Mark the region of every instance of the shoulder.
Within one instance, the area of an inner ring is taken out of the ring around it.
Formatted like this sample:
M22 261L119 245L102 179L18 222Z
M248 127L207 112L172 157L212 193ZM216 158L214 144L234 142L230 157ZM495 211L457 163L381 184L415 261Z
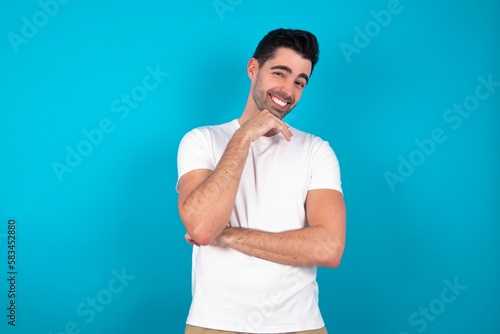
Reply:
M290 129L294 135L293 134L292 140L300 149L308 153L311 159L318 158L321 160L323 157L328 156L333 157L334 160L337 160L336 154L328 141L324 139L317 135L300 130L294 127L290 126Z
M292 126L290 126L290 130L293 134L293 140L303 144L316 146L317 145L327 144L328 146L328 142L320 137L314 134L306 132Z
M239 125L237 122L237 119L221 124L215 125L209 125L197 127L191 130L184 135L183 140L190 139L196 139L200 140L202 139L209 140L212 138L218 138L231 137L237 129Z
M227 133L231 133L231 134L235 131L236 131L239 126L237 123L237 119L221 124L215 125L209 125L197 127L188 132L186 135L194 133L197 134L214 135Z

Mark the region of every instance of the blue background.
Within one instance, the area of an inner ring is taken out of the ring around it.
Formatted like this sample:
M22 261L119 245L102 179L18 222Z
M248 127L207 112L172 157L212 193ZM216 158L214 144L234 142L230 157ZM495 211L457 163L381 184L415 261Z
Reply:
M480 77L500 82L500 4L496 1L457 1L403 0L383 26L375 24L374 14L391 6L391 1L203 1L72 1L54 6L54 1L3 1L0 12L0 267L0 330L4 333L182 333L190 301L190 247L183 239L184 229L178 217L175 192L177 146L184 133L196 126L223 123L241 114L250 87L245 65L264 34L277 27L301 28L315 32L320 42L321 58L297 108L285 119L292 125L327 139L339 157L348 212L348 238L342 265L337 269L319 269L320 303L329 333L495 333L500 329L499 258L499 130L500 86L479 104L468 118L446 122L447 110L474 94ZM16 219L17 243L16 328L7 325L7 220ZM86 153L71 171L57 175L53 162L66 165L67 151L78 147ZM421 154L415 140L428 141L435 129L441 129L447 140ZM77 306L99 296L105 302L92 318L78 314ZM110 128L89 149L83 131L97 129L104 119ZM402 161L411 158L417 165L391 186L386 175L397 175ZM453 281L463 286L452 303L443 303L441 293ZM146 91L141 88L150 68L163 73L155 88ZM132 109L120 101L122 94L148 93ZM124 271L129 279L118 293L114 274ZM357 52L347 56L340 45L357 46ZM357 33L372 28L362 44ZM417 314L430 306L432 319ZM29 22L40 25L29 32Z

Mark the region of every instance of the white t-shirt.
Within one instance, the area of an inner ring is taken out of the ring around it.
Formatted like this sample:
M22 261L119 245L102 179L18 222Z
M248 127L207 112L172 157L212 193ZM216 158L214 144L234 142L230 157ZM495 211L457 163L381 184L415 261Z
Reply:
M227 247L194 246L192 258L192 290L193 298L187 321L189 325L228 331L255 333L282 333L317 329L323 327L324 323L318 307L318 288L316 280L316 267L297 267L279 264L247 255ZM293 136L290 143L280 134L270 137L261 137L251 145L243 172L230 222L230 226L276 232L303 228L308 226L305 209L305 201L308 191L314 189L332 189L342 192L338 160L328 143L320 138L290 127ZM240 126L237 119L221 125L197 128L187 133L180 143L178 155L178 177L198 168L214 170L234 133Z

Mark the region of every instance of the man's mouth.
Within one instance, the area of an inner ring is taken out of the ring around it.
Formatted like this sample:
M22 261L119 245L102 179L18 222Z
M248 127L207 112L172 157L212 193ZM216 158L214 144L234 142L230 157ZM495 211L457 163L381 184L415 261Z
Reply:
M277 107L282 110L285 110L289 103L289 102L286 101L282 99L275 95L270 94L271 99Z

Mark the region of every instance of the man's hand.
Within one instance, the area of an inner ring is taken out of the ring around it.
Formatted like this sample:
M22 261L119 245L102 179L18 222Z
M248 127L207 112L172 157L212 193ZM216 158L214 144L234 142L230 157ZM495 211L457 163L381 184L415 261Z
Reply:
M186 233L184 236L185 240L191 245L198 246L200 246L197 242L193 240L189 234L190 233Z
M288 142L294 134L289 130L289 126L276 116L270 111L266 109L261 112L244 123L238 131L240 134L244 134L247 139L251 142L253 142L259 138L267 134L270 135L274 135L280 132Z

